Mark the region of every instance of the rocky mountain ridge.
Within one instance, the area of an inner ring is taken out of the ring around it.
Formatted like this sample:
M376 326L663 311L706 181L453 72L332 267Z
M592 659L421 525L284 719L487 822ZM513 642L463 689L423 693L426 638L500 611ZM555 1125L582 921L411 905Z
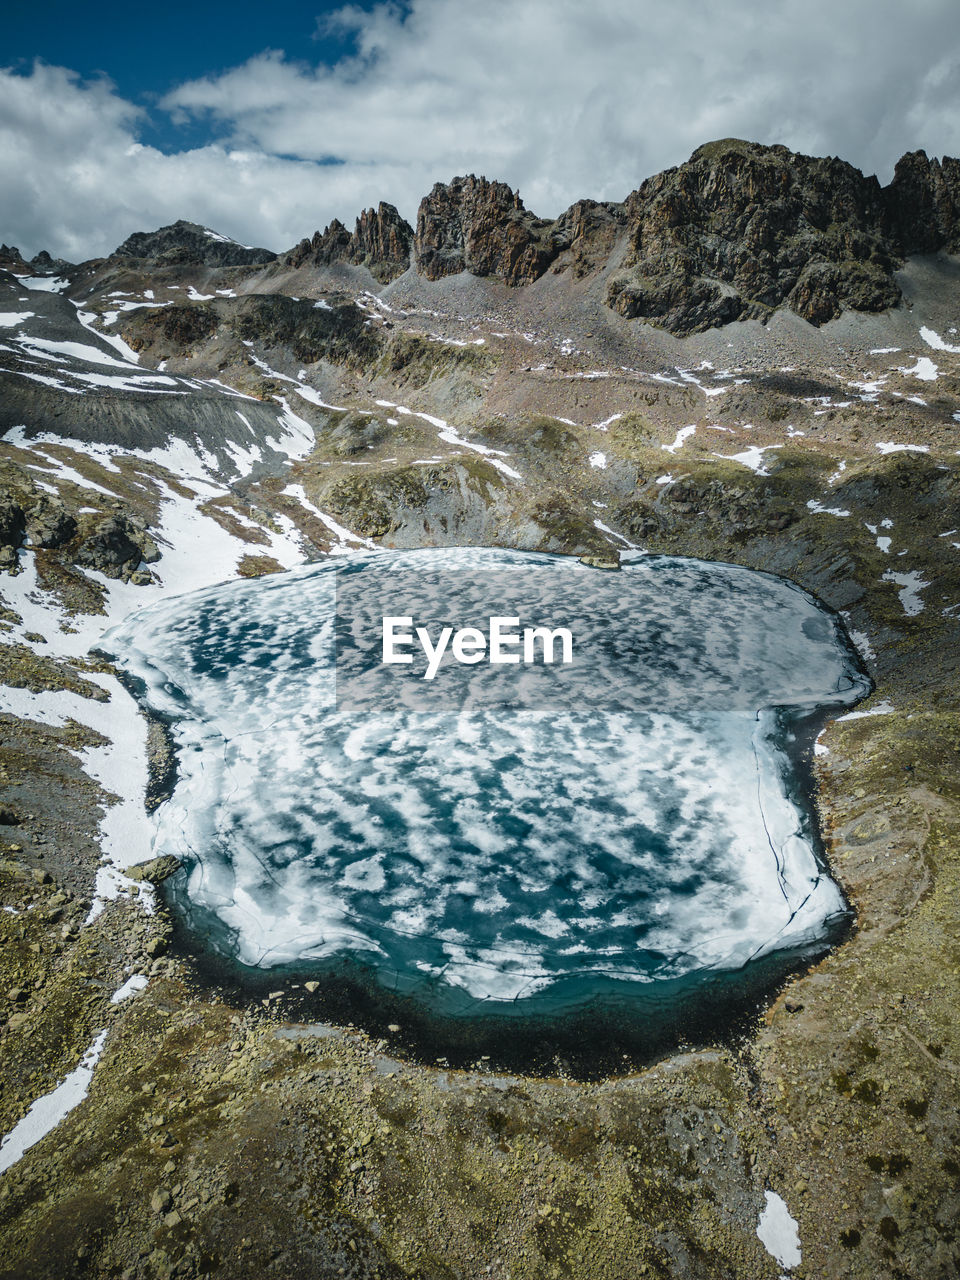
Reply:
M381 202L376 210L362 210L352 234L337 218L330 223L323 233L316 231L311 239L305 238L283 258L286 265L296 267L307 265L320 266L340 262L366 267L379 282L386 283L400 275L408 268L413 231L394 206Z
M847 311L878 314L902 301L896 273L909 257L960 250L960 160L931 160L922 150L903 155L887 187L840 159L803 156L786 148L726 139L701 146L685 163L650 177L621 202L578 201L556 219L538 218L508 184L469 174L436 184L420 203L414 229L390 203L361 211L352 232L337 219L279 256L269 249L245 247L206 228L182 220L152 232L135 232L106 261L133 260L151 268L200 264L212 268L324 271L334 266L360 270L384 287L407 273L431 283L464 273L519 289L553 273L595 284L599 302L628 321L640 320L682 337L737 320L765 319L784 306L817 328ZM22 267L19 251L2 247L2 262L44 273L69 267L43 253Z
M642 319L682 336L739 319L764 318L783 304L817 327L846 311L877 312L897 305L901 294L893 274L909 255L955 251L960 243L960 161L929 159L922 150L903 156L888 187L842 160L807 157L786 149L727 139L700 147L686 163L651 177L621 203L580 200L556 220L542 219L526 209L520 195L505 184L470 175L435 185L420 203L415 232L390 205L363 212L352 235L337 221L286 256L287 265L341 261L365 264L381 283L398 277L408 261L416 273L431 281L464 272L517 286L528 285L550 271L569 271L577 278L613 268L604 302L627 319Z
M209 229L185 220L179 221L151 232L134 233L116 249L112 256L141 259L155 265L174 265L184 263L199 263L212 267L247 266L272 262L276 255L268 249L242 245Z

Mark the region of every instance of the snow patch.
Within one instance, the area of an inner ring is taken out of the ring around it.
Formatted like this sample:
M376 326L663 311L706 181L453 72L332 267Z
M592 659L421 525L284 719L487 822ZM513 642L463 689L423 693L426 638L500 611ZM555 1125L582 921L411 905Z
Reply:
M876 447L883 455L899 452L907 452L928 453L930 447L926 445L902 444L894 442L877 442Z
M696 425L690 425L680 429L671 445L663 445L662 449L667 452L674 454L682 447L685 441L696 433Z
M920 336L927 345L933 349L949 353L960 354L960 346L947 344L936 331L924 326L919 329Z
M841 518L848 517L852 514L849 510L825 507L817 500L810 499L806 504L809 510L818 513L829 514Z
M888 701L884 701L869 709L853 711L837 717L837 721L850 721L880 715L891 714L895 712L894 706Z
M936 381L938 377L938 368L930 358L919 356L914 367L898 367L898 372L906 376L913 376L923 381Z
M36 1100L25 1115L0 1143L0 1174L18 1162L25 1152L53 1130L87 1095L95 1067L102 1053L107 1033L105 1028L99 1032L77 1067L50 1093Z
M119 988L111 995L111 1004L118 1004L138 993L148 985L148 978L140 974L134 974Z
M764 462L764 456L765 452L782 448L782 445L769 445L767 446L750 446L742 452L732 455L725 455L714 453L713 456L738 463L746 467L759 475L769 475L769 471Z
M900 602L907 616L918 616L923 610L924 604L920 597L919 593L930 585L916 570L908 573L898 573L888 569L882 576L882 581L892 581L898 585Z
M758 1237L766 1250L780 1265L790 1269L799 1265L801 1261L801 1250L797 1224L789 1212L785 1203L777 1193L767 1190L765 1194L765 1205L760 1215L756 1231Z

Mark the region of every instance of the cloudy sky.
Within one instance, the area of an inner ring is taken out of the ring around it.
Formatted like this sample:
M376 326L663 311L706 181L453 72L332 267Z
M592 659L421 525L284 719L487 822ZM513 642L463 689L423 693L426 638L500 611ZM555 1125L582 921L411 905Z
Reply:
M922 147L931 155L960 154L960 7L955 0L593 0L429 0L341 5L314 3L144 6L18 3L4 19L0 101L0 238L30 255L42 248L75 260L109 251L130 233L186 217L249 243L283 250L336 216L349 225L363 206L387 199L413 222L419 198L436 182L468 171L508 181L538 215L554 216L580 196L620 199L654 171L682 162L702 142L734 135L814 154L837 154L887 182L900 153Z

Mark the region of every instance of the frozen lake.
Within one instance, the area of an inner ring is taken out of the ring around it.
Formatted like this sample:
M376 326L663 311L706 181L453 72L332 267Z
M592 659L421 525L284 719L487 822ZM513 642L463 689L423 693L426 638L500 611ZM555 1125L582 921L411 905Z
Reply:
M845 917L845 903L819 855L798 758L798 732L862 698L870 688L835 617L787 581L730 565L637 554L617 573L589 569L567 558L489 549L370 553L169 599L126 620L100 644L137 682L146 705L170 720L180 763L174 794L157 812L156 853L174 853L186 865L169 886L194 935L245 969L335 972L346 960L382 988L411 995L426 1009L442 1015L558 1013L611 1000L674 1001L699 983L732 980L763 956L805 957L823 950ZM436 641L443 625L486 629L490 615L516 615L524 626L568 627L573 661L548 665L456 661L449 646L431 681L419 648L410 664L384 666L379 629L384 613L409 617Z

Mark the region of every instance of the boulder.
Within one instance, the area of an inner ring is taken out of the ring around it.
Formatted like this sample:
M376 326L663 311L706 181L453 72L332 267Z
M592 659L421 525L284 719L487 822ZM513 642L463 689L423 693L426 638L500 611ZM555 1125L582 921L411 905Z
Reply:
M170 877L181 868L182 864L174 855L161 855L149 861L126 868L123 873L129 878L137 882L145 881L154 884L158 884Z

